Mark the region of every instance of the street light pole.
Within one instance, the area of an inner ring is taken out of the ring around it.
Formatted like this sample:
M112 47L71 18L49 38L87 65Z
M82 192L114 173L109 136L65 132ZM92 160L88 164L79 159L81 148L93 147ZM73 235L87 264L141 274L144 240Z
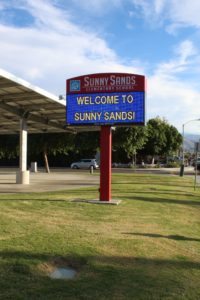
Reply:
M200 121L200 119L192 119L194 120L190 120L183 124L182 127L182 140L183 138L182 145L182 163L180 169L180 176L183 176L184 174L184 159L185 161L184 154L185 150L184 149L184 133L185 125L193 121Z
M182 139L183 137L182 146L182 164L184 167L184 130L185 124L183 124L182 127Z

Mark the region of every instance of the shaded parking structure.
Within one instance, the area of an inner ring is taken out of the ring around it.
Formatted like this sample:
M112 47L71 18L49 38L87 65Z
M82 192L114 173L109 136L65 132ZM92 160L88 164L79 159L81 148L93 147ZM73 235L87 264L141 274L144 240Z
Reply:
M18 184L30 184L30 179L29 170L27 170L27 137L28 133L63 132L69 132L74 133L82 131L90 131L95 129L92 127L70 127L66 126L66 100L60 100L58 96L56 96L25 81L1 69L0 70L0 134L19 134L20 146L20 153L19 168L16 173L16 178L15 182ZM95 130L100 130L96 126Z

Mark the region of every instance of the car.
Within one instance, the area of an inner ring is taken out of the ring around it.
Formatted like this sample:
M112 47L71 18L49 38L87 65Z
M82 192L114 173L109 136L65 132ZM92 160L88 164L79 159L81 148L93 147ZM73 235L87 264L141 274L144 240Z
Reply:
M81 159L80 161L74 162L71 164L71 168L74 169L90 169L92 166L95 170L96 169L99 167L97 163L96 159Z

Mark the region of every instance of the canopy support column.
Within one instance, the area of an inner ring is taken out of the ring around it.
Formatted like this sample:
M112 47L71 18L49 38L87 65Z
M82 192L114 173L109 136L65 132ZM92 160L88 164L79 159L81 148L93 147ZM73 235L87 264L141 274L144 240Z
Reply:
M29 172L27 169L27 122L25 118L21 119L20 120L20 157L19 170L16 175L16 183L19 184L29 184Z

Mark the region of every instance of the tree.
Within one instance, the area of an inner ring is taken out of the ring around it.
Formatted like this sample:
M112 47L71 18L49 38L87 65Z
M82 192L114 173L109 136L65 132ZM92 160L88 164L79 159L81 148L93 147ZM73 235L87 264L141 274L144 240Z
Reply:
M29 153L39 155L37 154L42 154L44 159L45 164L46 172L50 172L48 160L48 154L51 154L55 156L56 154L61 153L66 154L71 150L74 148L74 140L75 136L73 134L67 133L44 133L42 134L33 134L29 135L28 143Z
M155 155L166 155L166 156L178 150L182 142L182 138L181 135L176 128L168 123L165 119L162 119L158 117L151 119L147 122L148 139L143 150L143 153L147 154L152 156L152 164L154 163L154 159Z
M97 153L95 152L99 149L100 141L100 135L99 131L92 131L88 132L83 132L79 133L75 136L74 143L74 151L75 151L78 158L83 158L83 156L87 158L92 157Z
M130 158L133 165L136 161L136 156L137 152L143 148L147 140L147 128L143 126L135 126L133 127L116 127L116 129L113 135L113 143L114 149L118 150L123 149L126 153L128 158Z
M183 142L182 136L175 127L171 125L170 127L170 125L166 127L166 133L165 131L167 142L163 150L164 154L168 155L172 155L177 152L180 148L181 144L182 146L182 140Z
M17 157L19 153L19 137L20 136L12 134L14 135L1 135L0 138L0 159L4 158L8 158L8 159Z

